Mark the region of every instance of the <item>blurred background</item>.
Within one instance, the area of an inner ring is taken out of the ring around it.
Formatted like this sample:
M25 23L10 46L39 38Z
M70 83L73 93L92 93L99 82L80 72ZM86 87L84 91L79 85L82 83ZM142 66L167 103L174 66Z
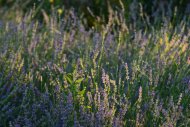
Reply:
M44 14L47 15L51 15L53 11L61 14L59 15L62 16L69 10L72 9L78 15L85 19L87 19L88 24L90 27L94 25L98 22L99 23L107 23L108 19L109 8L110 6L112 10L117 11L121 13L122 9L125 13L126 21L131 22L132 20L136 20L138 17L139 12L141 11L143 12L145 16L149 16L151 23L155 23L155 18L157 22L158 22L157 18L164 17L168 18L175 23L185 17L183 16L185 15L189 15L190 13L190 1L188 0L0 0L0 20L1 20L5 21L10 20L8 21L17 19L14 17L23 17L27 14L32 10L36 9L34 14L33 19L37 20L44 21ZM176 16L177 18L174 17Z

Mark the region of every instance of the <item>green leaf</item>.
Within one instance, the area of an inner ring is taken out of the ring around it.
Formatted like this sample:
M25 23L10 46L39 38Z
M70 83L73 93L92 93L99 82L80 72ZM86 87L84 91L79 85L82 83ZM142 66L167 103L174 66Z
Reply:
M85 94L86 88L82 89L84 90L78 92L79 95L83 96Z
M75 81L76 84L80 84L84 79L85 78L80 78Z
M70 73L65 76L67 77L65 77L68 83L71 84L73 83L73 77L71 73Z
M93 107L89 106L86 106L87 109L91 109Z

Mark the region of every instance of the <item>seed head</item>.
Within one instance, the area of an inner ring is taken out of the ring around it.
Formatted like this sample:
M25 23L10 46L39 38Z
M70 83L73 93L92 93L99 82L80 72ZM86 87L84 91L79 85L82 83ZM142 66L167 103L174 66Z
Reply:
M142 100L142 86L140 86L139 91L138 103L139 102L143 101Z

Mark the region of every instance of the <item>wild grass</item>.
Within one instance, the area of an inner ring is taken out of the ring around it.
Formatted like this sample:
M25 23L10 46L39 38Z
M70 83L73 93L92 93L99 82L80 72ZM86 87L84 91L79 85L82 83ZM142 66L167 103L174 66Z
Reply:
M73 126L77 127L82 126L96 127L109 126L119 127L122 126L134 126L138 127L145 126L173 126L190 126L190 64L189 59L190 55L189 44L190 33L189 28L189 20L187 16L179 23L172 25L173 20L169 17L161 18L162 22L160 26L154 26L145 18L143 13L135 20L130 23L126 23L124 14L110 11L109 21L108 24L86 29L85 22L72 11L70 11L62 18L56 15L48 17L46 24L30 20L30 15L25 17L19 23L13 22L2 22L0 26L0 126L13 126L18 127L25 126L29 127L44 126L68 127Z

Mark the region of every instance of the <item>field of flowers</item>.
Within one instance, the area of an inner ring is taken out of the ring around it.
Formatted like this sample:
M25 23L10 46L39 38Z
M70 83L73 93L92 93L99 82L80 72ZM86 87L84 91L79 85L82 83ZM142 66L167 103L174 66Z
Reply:
M182 127L186 127L190 126L190 35L190 15L185 15L181 21L174 22L176 17L174 11L172 17L161 16L153 21L141 10L139 14L133 15L131 22L126 22L124 11L116 12L109 8L109 21L105 24L99 24L89 28L83 17L78 16L72 9L64 12L63 17L60 18L61 10L48 17L44 12L45 22L40 22L31 18L35 11L33 10L22 18L16 17L15 21L0 21L0 127L104 127L173 127L177 126Z

